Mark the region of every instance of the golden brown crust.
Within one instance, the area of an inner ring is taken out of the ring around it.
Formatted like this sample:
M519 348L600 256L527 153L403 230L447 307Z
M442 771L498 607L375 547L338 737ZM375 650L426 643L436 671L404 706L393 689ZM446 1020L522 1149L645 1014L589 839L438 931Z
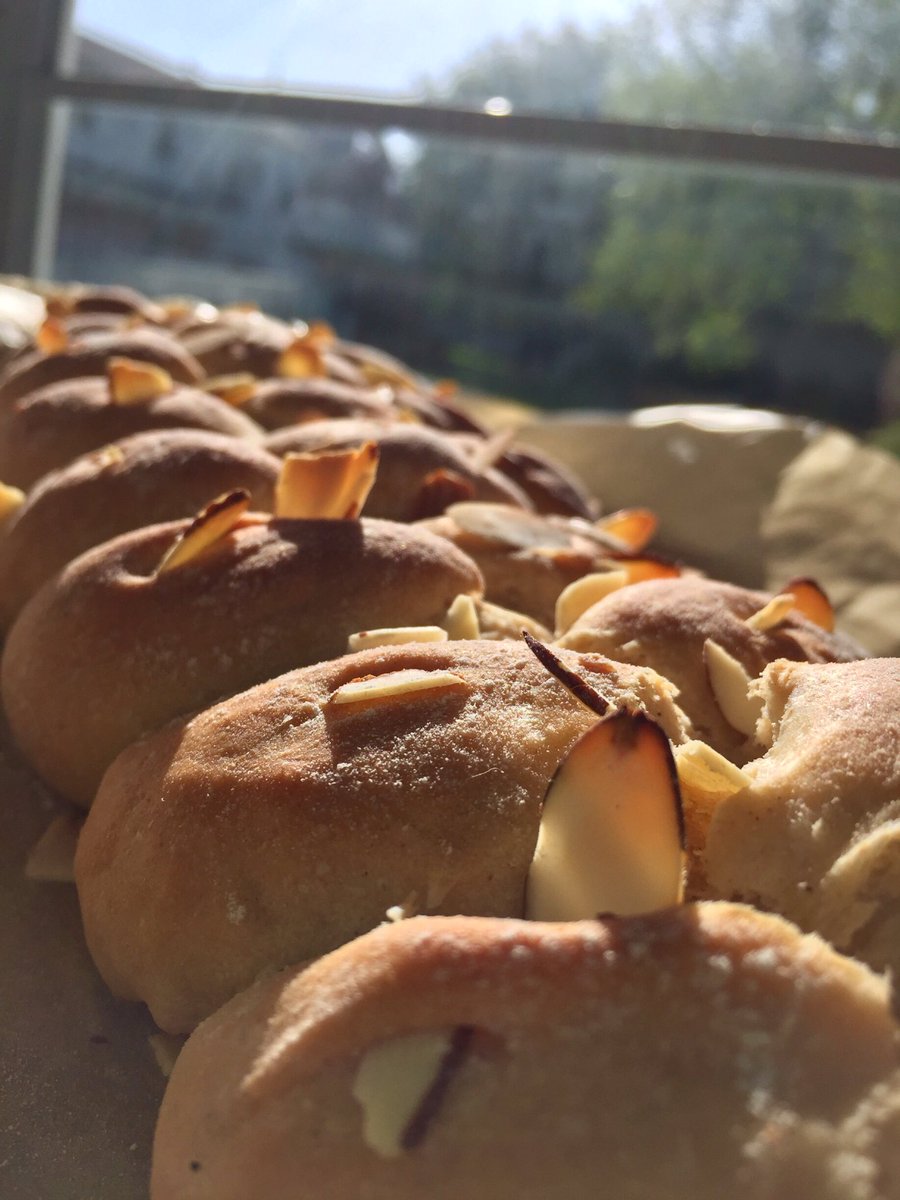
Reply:
M846 664L812 665L777 661L766 670L757 688L765 698L763 725L769 752L744 768L751 782L745 789L721 803L711 823L706 850L706 868L712 894L745 899L788 916L806 928L814 929L878 967L900 967L900 659L870 659Z
M271 512L280 461L252 442L205 431L177 429L139 433L94 451L43 477L30 491L25 502L0 532L0 628L7 629L26 600L50 577L83 552L134 528L195 515L212 497L241 487L249 491L253 509Z
M391 523L372 521L286 521L261 517L229 534L196 560L160 575L154 572L185 521L138 530L88 552L50 581L26 604L8 637L3 658L3 695L11 725L27 757L47 782L78 803L88 805L107 765L126 744L163 722L298 666L342 654L349 634L362 628L438 623L458 592L480 593L482 583L476 565L440 538Z
M174 381L190 385L201 380L204 374L202 367L173 336L161 330L142 328L87 334L61 352L49 355L37 350L12 363L0 377L0 407L5 408L18 398L56 382L66 379L104 375L109 357L121 356L158 365L168 372Z
M429 477L440 471L449 471L472 489L468 498L494 501L530 508L530 502L521 490L494 468L480 470L471 466L466 447L470 441L460 444L454 436L435 429L402 423L351 419L322 421L280 430L266 438L266 446L273 453L283 455L292 452L310 452L321 449L345 449L372 440L378 444L380 456L378 474L366 506L366 514L391 520L410 521L422 515L420 499Z
M394 411L392 407L393 394L390 389L379 387L359 387L323 377L306 379L269 379L261 381L248 401L241 407L266 429L273 430L314 421L364 417L390 417Z
M211 377L246 372L263 378L276 374L278 359L295 335L287 323L257 311L219 310L211 320L200 322L179 334L181 342Z
M560 640L560 645L579 650L595 650L618 660L649 665L672 681L679 690L679 704L692 720L698 736L734 762L743 762L759 750L727 722L712 691L704 662L704 642L710 638L741 663L753 680L775 659L806 660L814 662L849 661L866 653L849 639L826 632L794 611L772 630L751 630L744 622L767 603L771 595L696 576L648 581L617 590L586 611Z
M380 922L388 908L410 900L418 911L521 915L526 874L533 854L543 793L564 752L597 718L545 672L522 643L445 642L374 649L283 676L145 739L118 757L103 781L80 843L77 873L88 944L103 975L118 994L147 1000L158 1023L171 1030L185 1030L261 972L323 953ZM664 683L654 673L566 655L615 704L648 708L678 741L685 735ZM335 689L353 678L410 669L451 672L461 684L346 705L329 701Z
M194 428L259 442L263 434L254 421L218 398L192 387L176 386L167 394L135 404L113 403L106 378L80 378L50 385L28 395L0 412L0 480L26 488L49 471L60 468L77 457L122 438L151 429Z
M897 1035L884 982L783 922L736 905L685 906L644 918L554 925L466 918L415 920L375 931L299 973L276 977L239 996L202 1026L182 1051L161 1109L154 1149L152 1200L238 1200L252 1179L255 1200L279 1197L388 1200L472 1196L480 1200L588 1200L602 1194L639 1200L689 1195L694 1200L821 1200L822 1196L877 1200L882 1191L843 1189L847 1157L855 1155L856 1175L871 1181L891 1155L876 1139L889 1120L882 1093L897 1077ZM366 1146L353 1084L362 1055L373 1047L414 1032L474 1028L470 1045L419 1145L390 1159Z
M424 527L449 540L476 561L485 579L485 594L488 600L509 609L526 614L552 630L555 624L555 606L560 593L571 583L589 573L609 569L609 553L595 541L579 535L575 530L567 531L560 525L546 525L546 546L522 547L485 537L462 528L450 513L419 522Z

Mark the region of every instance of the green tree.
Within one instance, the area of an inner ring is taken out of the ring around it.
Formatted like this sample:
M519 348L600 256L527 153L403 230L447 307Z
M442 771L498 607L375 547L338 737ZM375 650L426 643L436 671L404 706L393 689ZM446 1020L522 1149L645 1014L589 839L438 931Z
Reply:
M644 329L655 354L677 358L698 375L731 371L758 361L768 332L778 324L853 323L888 342L900 336L900 191L885 186L752 171L465 147L449 142L426 147L408 183L427 267L439 280L440 316L468 344L526 295L531 310L543 312L544 327L572 334L574 307L586 318ZM654 0L590 34L569 27L552 36L526 35L512 43L494 43L461 67L438 91L449 101L477 106L500 94L517 109L823 133L838 129L900 136L900 4L892 0ZM507 346L509 362L523 348Z

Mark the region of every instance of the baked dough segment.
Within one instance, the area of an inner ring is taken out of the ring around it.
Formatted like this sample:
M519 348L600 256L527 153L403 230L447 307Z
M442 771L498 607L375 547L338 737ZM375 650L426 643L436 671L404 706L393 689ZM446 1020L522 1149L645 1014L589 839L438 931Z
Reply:
M679 578L641 582L615 591L585 612L559 641L559 645L581 651L593 650L615 659L650 666L673 682L679 690L679 704L692 720L698 737L739 765L760 753L760 747L727 722L711 688L704 660L704 642L714 641L743 666L752 681L771 662L779 658L817 662L848 661L864 657L865 651L846 637L828 633L796 612L769 630L754 630L744 622L770 601L771 595L688 574Z
M265 439L266 448L279 455L351 448L373 440L379 447L379 471L367 504L367 513L384 519L408 521L433 513L434 509L422 510L422 498L429 480L438 472L448 472L465 488L467 496L531 508L525 493L495 467L472 467L467 449L470 439L425 426L390 420L352 419L317 421L276 430Z
M107 379L79 378L49 385L25 396L7 409L0 409L0 477L28 488L47 472L63 467L77 457L125 437L146 431L179 428L201 429L259 443L263 432L253 420L217 397L194 387L176 385L170 392L139 403L125 405L112 403Z
M765 704L760 730L768 753L743 768L750 785L720 803L709 828L706 849L706 871L712 895L743 899L784 915L879 968L900 969L900 659L869 659L847 664L772 663L755 687Z
M116 994L146 1001L159 1025L172 1032L188 1030L261 972L324 953L381 922L387 910L401 904L415 911L520 916L546 788L566 750L597 718L546 672L522 643L445 642L375 648L280 677L144 739L120 755L105 776L79 845L76 873L88 945L101 973ZM684 725L664 680L645 670L598 662L595 686L616 705L649 710L675 740L684 740ZM357 677L401 677L407 671L448 675L439 688L395 693L349 705L331 702L336 690ZM566 656L572 667L586 669L576 656Z
M181 1053L162 1106L155 1142L151 1200L244 1200L251 1180L254 1199L405 1200L548 1200L594 1200L598 1195L646 1200L683 1196L698 1200L885 1200L878 1173L891 1158L889 1130L896 1127L897 1035L885 982L779 919L726 903L683 906L646 917L558 925L466 918L415 919L375 931L304 970L273 978L238 996L199 1028ZM367 1146L354 1084L366 1052L399 1037L471 1028L470 1050L459 1064L418 1146L388 1158Z
M8 628L18 611L39 586L83 552L132 529L192 515L212 497L241 487L249 491L253 509L271 512L280 462L251 441L200 430L175 429L142 432L94 451L43 477L29 492L24 504L0 532L0 628Z
M0 375L0 407L6 408L16 399L60 380L100 375L105 373L107 360L112 356L121 356L155 364L168 372L177 383L194 384L203 378L204 372L197 360L169 333L159 329L144 327L85 333L54 354L35 349L12 362Z
M65 796L87 807L109 762L131 741L179 714L192 711L290 669L343 654L349 634L362 628L439 623L457 593L481 594L482 581L474 564L442 539L405 526L373 520L285 520L250 513L238 527L193 561L161 573L156 569L187 521L143 528L88 551L42 587L24 607L8 636L2 660L2 696L17 743L40 775Z

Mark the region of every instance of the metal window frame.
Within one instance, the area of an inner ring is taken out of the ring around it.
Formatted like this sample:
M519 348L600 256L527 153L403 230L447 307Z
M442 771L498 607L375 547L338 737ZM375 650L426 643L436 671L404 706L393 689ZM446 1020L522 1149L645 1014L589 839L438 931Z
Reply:
M494 115L484 111L406 102L236 88L121 83L73 76L66 73L72 46L72 0L0 0L0 89L0 147L4 152L0 177L0 271L39 276L50 272L56 235L63 154L67 100L174 109L184 112L275 118L313 123L328 123L368 130L392 129L521 147L535 147L742 168L760 168L802 176L900 182L900 142L892 138L873 139L850 136L812 137L768 131L743 131L703 126L586 119L524 113Z

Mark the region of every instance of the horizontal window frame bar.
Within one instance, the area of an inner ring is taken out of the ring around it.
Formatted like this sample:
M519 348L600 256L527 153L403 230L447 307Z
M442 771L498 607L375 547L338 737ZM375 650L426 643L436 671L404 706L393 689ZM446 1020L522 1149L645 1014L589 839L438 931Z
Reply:
M774 170L796 174L841 176L900 184L900 142L890 138L876 140L849 135L814 137L783 133L744 131L673 123L657 124L518 113L495 115L482 111L396 100L377 100L213 86L137 84L78 77L40 76L32 80L36 92L49 102L62 100L177 109L183 112L273 118L340 125L369 130L399 129L412 134L428 134L539 148Z

